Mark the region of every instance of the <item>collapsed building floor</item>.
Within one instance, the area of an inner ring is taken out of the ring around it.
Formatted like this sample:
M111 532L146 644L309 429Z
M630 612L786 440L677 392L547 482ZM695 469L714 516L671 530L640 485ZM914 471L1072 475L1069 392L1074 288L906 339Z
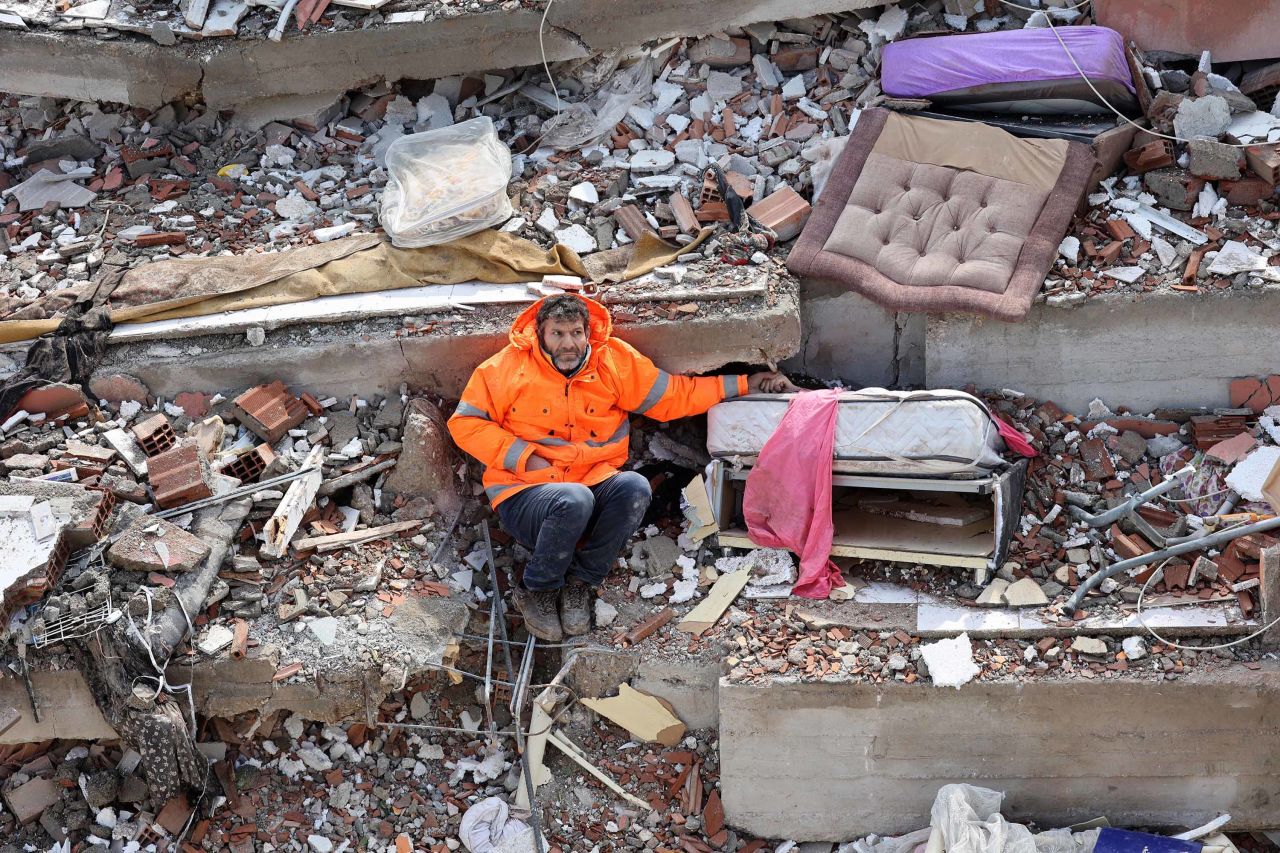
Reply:
M1270 515L1264 488L1280 445L1271 303L1276 299L1276 162L1270 65L1132 50L1146 128L1174 132L1185 103L1218 142L1175 147L1110 118L1033 132L1089 144L1098 165L1021 323L895 307L787 270L787 258L860 115L930 108L883 88L884 47L942 31L1013 32L1047 13L955 2L884 7L856 3L621 5L616 16L571 3L529 4L297 4L298 36L266 39L280 8L191 3L182 13L95 3L0 10L0 62L2 102L0 378L8 381L0 453L0 528L21 572L0 568L8 643L0 689L0 825L8 850L63 841L192 849L453 850L480 818L499 824L514 809L513 849L532 850L535 830L555 849L832 850L836 841L919 831L940 786L960 780L1007 792L1007 814L1040 826L1077 828L1102 814L1118 825L1177 832L1230 811L1226 849L1274 850L1278 768L1257 741L1275 733L1278 541L1266 531L1165 557L1166 548ZM616 333L673 373L714 373L779 364L805 373L804 386L969 387L1034 445L1022 500L1002 527L987 492L947 496L850 480L838 509L938 528L975 517L985 539L972 554L845 537L833 551L848 583L828 602L789 597L796 569L786 552L747 549L735 499L711 499L741 472L741 459L710 453L706 423L632 424L632 459L655 486L654 508L595 603L595 631L562 647L529 642L517 614L499 610L510 571L526 558L483 505L477 471L449 444L442 426L472 369L504 343L510 320L534 298L566 288L593 294L613 311ZM415 268L378 233L396 139L487 115L514 156L501 252ZM725 200L705 168L714 163L778 244L732 258ZM200 10L237 19L195 46ZM78 51L78 74L49 75L51 60ZM370 285L369 263L397 270L398 285ZM1098 584L1110 564L1161 556ZM1248 160L1222 149L1250 132ZM1058 24L1090 22L1063 8ZM475 45L502 44L501 61Z

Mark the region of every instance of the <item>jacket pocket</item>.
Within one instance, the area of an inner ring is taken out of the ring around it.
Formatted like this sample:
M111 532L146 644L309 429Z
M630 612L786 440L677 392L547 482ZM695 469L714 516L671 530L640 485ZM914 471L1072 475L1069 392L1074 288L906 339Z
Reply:
M525 484L541 484L557 482L563 482L565 478L563 470L553 463L547 467L531 471L527 471L521 474L517 474L521 482Z

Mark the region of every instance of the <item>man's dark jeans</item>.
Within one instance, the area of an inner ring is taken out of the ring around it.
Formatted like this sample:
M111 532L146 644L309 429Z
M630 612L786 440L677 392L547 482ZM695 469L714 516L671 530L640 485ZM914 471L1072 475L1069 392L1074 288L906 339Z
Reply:
M534 553L524 570L523 586L532 591L557 590L565 584L567 577L575 577L593 587L601 583L615 562L627 540L639 527L652 496L650 485L645 477L635 472L622 472L593 487L572 483L542 484L523 490L497 506L502 528Z

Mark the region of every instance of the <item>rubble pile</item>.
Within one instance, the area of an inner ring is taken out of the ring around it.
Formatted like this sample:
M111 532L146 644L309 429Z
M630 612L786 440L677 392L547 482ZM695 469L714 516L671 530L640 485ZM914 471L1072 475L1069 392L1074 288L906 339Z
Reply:
M1089 209L1062 241L1055 270L1048 278L1042 295L1053 305L1073 304L1100 293L1168 291L1194 293L1273 290L1280 286L1280 236L1275 232L1280 213L1274 194L1280 173L1280 111L1274 92L1275 64L1244 73L1238 65L1222 64L1218 74L1207 51L1190 74L1175 62L1143 64L1143 85L1150 89L1145 119L1153 133L1137 129L1119 174L1104 179L1087 198Z
M939 683L931 674L927 652L934 643L900 629L892 631L860 630L842 625L821 614L823 607L808 612L803 605L758 604L753 614L732 610L728 616L730 626L721 638L731 679L742 683L768 684L776 680L916 684L930 685ZM1039 678L1109 678L1118 676L1172 680L1191 670L1228 666L1240 661L1253 663L1262 657L1262 649L1248 647L1201 652L1186 650L1135 636L1124 637L1101 635L1026 639L973 640L970 652L975 671L964 681L1013 682ZM1185 639L1188 645L1212 644L1213 638Z
M488 12L509 12L533 4L516 0L472 0L463 4L444 0L342 0L292 4L284 2L246 2L242 0L208 0L178 10L141 5L115 6L103 0L91 0L67 6L50 3L24 3L0 10L0 26L17 29L46 29L57 32L85 31L100 40L143 39L166 47L209 39L230 38L279 40L285 34L313 34L354 30L385 24L420 22Z
M1242 380L1233 384L1233 398L1256 406L1210 412L1164 411L1147 416L1113 412L1097 400L1085 420L1063 413L1056 405L1010 394L991 399L992 407L1018 423L1031 437L1042 455L1032 462L1021 523L1001 580L1008 585L1028 576L1039 586L1043 606L1061 599L1087 577L1110 564L1157 551L1180 537L1232 527L1273 512L1260 490L1280 450L1273 432L1276 414L1257 392L1267 380ZM1108 605L1135 605L1145 584L1147 606L1154 601L1181 602L1189 598L1234 604L1246 620L1259 612L1258 592L1261 550L1277 544L1276 538L1261 532L1235 539L1219 552L1205 549L1151 564L1127 578L1104 580L1097 591ZM1188 465L1196 470L1172 490L1140 505L1135 513L1102 527L1088 527L1074 514L1078 510L1097 515L1166 480ZM982 601L976 586L957 592Z
M718 164L753 216L785 242L796 237L859 109L887 102L876 81L881 46L904 35L972 24L984 31L1023 24L1011 15L977 14L969 24L925 10L888 7L756 25L701 38L680 39L553 66L554 92L541 68L370 87L314 112L247 131L200 105L176 103L151 112L113 106L5 96L0 101L0 190L6 197L0 220L0 320L49 317L84 291L103 266L131 267L151 261L282 249L377 230L387 147L407 134L439 129L477 116L489 116L513 155L512 195L516 215L501 227L548 246L557 242L583 255L632 243L650 232L691 248L659 276L678 291L708 286L725 271L719 238L695 242L701 228L729 220L729 211L706 167ZM764 264L769 253L758 252L743 260Z

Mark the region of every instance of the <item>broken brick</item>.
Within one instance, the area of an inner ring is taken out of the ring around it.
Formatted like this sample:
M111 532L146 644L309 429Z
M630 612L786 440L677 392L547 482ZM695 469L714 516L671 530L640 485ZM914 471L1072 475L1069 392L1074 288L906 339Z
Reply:
M185 438L170 449L148 459L148 471L151 488L158 507L170 508L211 496L212 492L209 480L210 474L207 461L200 455L196 442Z
M1087 478L1094 481L1104 481L1112 479L1116 472L1104 442L1100 439L1089 439L1081 442L1079 448L1081 459Z
M1230 404L1232 408L1249 409L1255 414L1262 414L1265 409L1271 406L1280 405L1280 375L1272 375L1265 378L1250 377L1232 380L1229 387Z
M237 420L258 437L271 444L277 442L289 430L299 425L307 417L307 408L298 398L291 396L283 382L278 380L270 384L255 387L237 397L233 404L233 412Z

